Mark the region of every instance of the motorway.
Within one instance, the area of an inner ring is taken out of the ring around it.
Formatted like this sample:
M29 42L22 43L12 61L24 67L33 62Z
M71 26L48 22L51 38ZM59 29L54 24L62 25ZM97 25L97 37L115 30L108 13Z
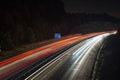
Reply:
M66 46L70 46L70 45L76 43L77 41L77 45L71 46L71 48L68 49L63 52L62 52L58 55L54 57L48 62L44 65L43 65L38 69L26 78L26 77L23 79L28 80L80 80L78 79L86 80L89 76L94 63L95 57L97 54L98 49L99 49L101 44L103 43L104 37L106 37L110 35L109 33L105 33L101 32L103 33L93 33L85 35L80 36L75 36L71 38L63 40L47 45L40 48L38 48L34 50L29 51L22 54L9 59L2 62L0 62L0 79L3 80L24 80L20 78L18 79L17 79L21 74L15 77L15 76L11 78L11 74L15 74L20 70L25 67L42 58L53 53L54 53L63 48ZM87 39L83 41L80 41L84 39ZM53 56L52 54L51 56ZM25 73L24 71L23 73ZM98 36L95 36L96 35ZM95 37L92 37L93 36ZM90 38L91 37L93 38Z
M81 42L73 47L67 50L58 56L42 67L40 68L35 72L25 79L26 80L88 80L90 76L91 71L94 64L94 61L97 54L97 52L103 42L105 36L106 37L110 34L101 34L103 35L99 35L86 40Z

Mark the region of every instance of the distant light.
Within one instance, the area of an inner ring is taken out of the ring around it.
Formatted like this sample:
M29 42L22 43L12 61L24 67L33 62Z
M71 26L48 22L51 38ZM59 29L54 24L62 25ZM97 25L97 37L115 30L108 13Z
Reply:
M111 34L117 34L119 32L116 30L112 31L108 32Z
M119 31L115 31L111 34L117 34L118 32Z

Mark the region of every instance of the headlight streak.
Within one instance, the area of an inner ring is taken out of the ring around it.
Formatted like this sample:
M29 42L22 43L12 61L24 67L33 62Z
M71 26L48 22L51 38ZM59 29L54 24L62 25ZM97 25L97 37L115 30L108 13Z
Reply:
M50 67L54 64L56 64L56 65L57 66L54 66L51 70L54 70L52 69L57 68L55 67L58 66L58 61L64 57L66 56L70 56L70 54L66 54L71 52L72 51L68 50L66 51L55 58L49 62L39 69L25 79L26 80L35 80L35 78L39 76L39 75ZM81 45L79 44L75 45L77 46ZM72 48L72 49L77 47L75 47L76 46L73 47ZM84 43L80 43L82 44ZM57 64L55 63L57 62ZM71 55L72 55L72 54L71 53ZM49 72L48 71L48 73L49 73Z
M70 60L72 63L73 64L69 67L67 72L65 72L65 74L62 78L62 80L74 80L74 78L78 72L78 70L81 66L81 63L83 66L83 63L88 55L95 46L96 44L103 40L103 38L110 35L111 34L101 34L103 35L99 35L95 37L89 39L83 42L85 43L80 47L78 45L77 50L72 49L71 49L67 51L66 51L60 55L55 58L44 66L31 75L27 78L24 80L39 80L37 79L41 80L45 80L43 79L49 80L45 78L48 76L50 76L48 75L54 72L52 71L54 71L61 66L62 62L66 61L65 60L59 61L62 59L66 59L66 55L67 57L69 54L69 58L71 55L71 60ZM43 76L41 75L46 74ZM71 50L72 50L73 50L72 52ZM47 70L47 74L46 72Z
M78 57L70 68L64 76L62 79L62 80L66 79L66 77L69 75L69 79L68 80L73 80L74 76L76 75L77 71L81 65L81 63L82 63L86 55L86 57L91 50L99 42L103 39L103 35L98 36L91 39L86 44L77 50L76 52L73 53L74 55L72 55ZM72 74L71 71L72 69L75 69L72 71ZM78 56L79 56L79 57ZM70 73L71 73L71 74Z

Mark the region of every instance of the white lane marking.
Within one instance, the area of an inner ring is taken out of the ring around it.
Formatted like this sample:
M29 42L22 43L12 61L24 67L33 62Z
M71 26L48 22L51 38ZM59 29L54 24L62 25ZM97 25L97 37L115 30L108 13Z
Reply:
M57 62L58 59L56 61L55 59L58 58L57 57L42 67L29 76L30 76L25 79L25 80L29 80L30 79L30 80L34 80L37 76L39 76L43 71L45 71L48 67L55 63L55 62ZM39 72L42 68L44 68L42 72ZM45 66L47 66L45 70ZM32 79L29 78L33 77ZM52 63L51 65L50 63ZM59 56L58 56L59 57ZM55 60L55 61L54 61ZM52 61L53 61L53 62ZM48 66L47 65L48 65ZM39 73L38 72L39 72ZM34 77L33 77L34 76Z
M65 56L66 54L61 54L40 68L39 69L29 76L25 80L27 80L32 77L32 79L31 80L32 80L41 74L41 73L44 72L47 68L49 68L50 66L53 65L54 63L57 62L58 60L61 59L63 56ZM32 77L33 75L34 77ZM44 68L44 69L43 68ZM40 72L39 71L40 71ZM39 73L38 73L39 72ZM36 75L35 74L36 74ZM34 76L35 75L35 76Z
M77 51L75 52L76 54L80 54L76 56L79 56L76 61L73 64L70 69L67 72L63 78L63 80L65 79L65 77L67 77L67 75L69 75L71 70L75 67L76 63L79 63L80 64L81 60L80 60L82 56L83 57L85 53L91 50L89 48L91 48L92 49L93 48L92 46L96 45L100 41L102 40L101 34L100 36L95 37L88 41L90 41L83 45L82 47L78 49L79 51ZM75 70L75 72L72 72L72 75L70 75L70 79L72 80L73 74L75 74L76 73L76 70ZM74 69L80 69L78 67ZM78 53L76 53L76 52L78 52ZM95 44L93 45L93 44ZM74 55L75 56L75 54ZM79 55L80 55L80 56ZM83 59L83 58L82 58ZM80 60L80 61L79 60ZM77 65L78 65L78 64Z
M37 57L43 53L49 51L53 50L57 47L62 45L66 43L68 44L68 42L64 42L64 43L59 44L46 49L42 50L31 55L23 58L15 61L11 63L4 66L0 67L0 75L3 74L8 71L15 68L15 67L20 65L32 59ZM73 42L72 40L71 43ZM69 41L69 43L70 43L70 42Z
M76 70L73 70L71 75L70 73L70 75L69 80L73 80L76 74L77 74L77 69L80 69L80 67L83 63L84 62L86 57L87 57L90 52L94 47L96 44L103 40L103 37L106 37L110 35L101 35L95 39L94 40L93 42L89 47L87 51L83 57L82 57L80 61L77 61L77 66L75 68ZM81 66L81 68L82 68L82 67Z
M69 55L70 56L71 54L67 54L71 52L69 49L55 58L40 68L29 76L25 80L33 80L42 73L40 72L42 70L43 73L50 66L59 60L61 60L65 55ZM76 46L81 45L82 43L77 44L77 45L71 48L70 49L73 49L76 48ZM48 66L48 67L45 66ZM52 64L51 64L52 63ZM42 69L43 69L43 70ZM39 73L40 72L40 73ZM31 79L32 78L32 79Z

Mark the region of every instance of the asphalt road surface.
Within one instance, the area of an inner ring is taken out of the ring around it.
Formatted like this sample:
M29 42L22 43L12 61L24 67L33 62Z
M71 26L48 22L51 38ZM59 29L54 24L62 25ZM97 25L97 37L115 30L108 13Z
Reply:
M53 59L48 63L42 67L40 68L24 80L88 80L90 77L91 73L94 63L95 59L99 49L103 42L105 38L106 37L110 35L109 33L104 33L106 34L103 34L96 36L93 37L83 41L71 48L67 50L55 58Z
M0 73L0 78L1 78L10 74L26 66L27 65L28 65L34 61L45 56L50 54L55 51L69 44L71 44L80 39L79 38L78 36L76 37L74 37L60 41L57 42L49 45L44 46L40 48L40 51L36 52L34 50L32 51L28 51L28 52L24 54L24 53L20 55L14 57L10 59L6 60L6 64L5 65L5 61L1 62ZM13 62L8 62L11 60ZM34 52L35 53L30 53L30 52Z
M109 32L98 32L96 33L92 33L83 35L79 35L71 37L72 38L65 39L55 42L51 44L46 45L42 47L34 49L13 57L0 62L0 80L24 80L22 79L29 80L81 80L87 80L89 77L91 73L95 60L97 54L99 49L103 42L105 38L112 34ZM42 60L43 58L43 62ZM33 70L35 71L32 71Z

